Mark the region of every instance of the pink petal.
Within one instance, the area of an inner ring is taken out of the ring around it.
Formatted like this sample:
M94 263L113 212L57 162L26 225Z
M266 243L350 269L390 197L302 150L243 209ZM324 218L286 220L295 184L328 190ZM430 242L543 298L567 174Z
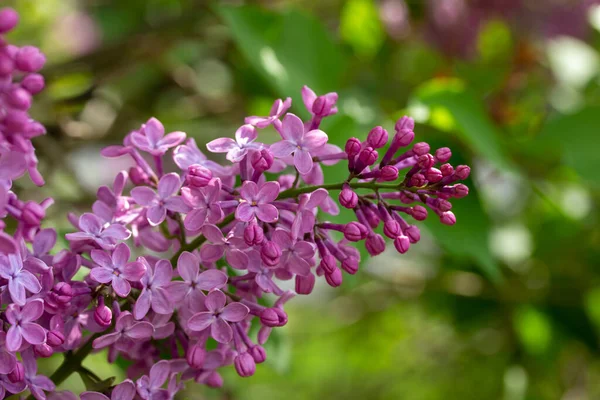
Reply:
M57 235L56 230L52 229L44 229L39 232L35 235L33 242L33 249L35 254L39 255L46 254L53 248L55 244L57 239Z
M4 232L0 232L0 253L8 254L17 252L17 246L12 237Z
M258 186L255 182L247 180L248 181L245 181L240 191L240 194L242 198L248 201L252 201L256 199L259 192Z
M103 394L96 392L88 392L90 391L81 393L80 398L82 400L110 400L108 397Z
M220 317L227 321L232 322L239 322L246 318L249 313L249 308L245 305L239 302L235 302L227 305L221 312Z
M170 173L163 176L160 180L158 184L158 194L161 199L166 199L172 196L177 193L181 185L181 181L179 175L175 173Z
M114 387L111 396L114 400L131 400L134 398L136 391L135 386L131 380L126 380Z
M149 187L142 186L140 187L136 187L131 190L131 195L137 204L144 206L149 206L154 204L157 202L158 198L157 194Z
M258 136L257 130L253 126L249 124L245 124L236 130L235 134L236 142L241 146L248 144L256 140Z
M166 135L161 139L159 141L157 146L170 148L178 145L184 141L187 135L183 132L177 131L170 133Z
M243 252L239 250L234 249L227 252L226 256L226 260L232 268L239 269L246 269L248 264L248 256Z
M115 276L111 270L101 267L95 267L97 268L93 268L90 272L90 277L94 280L100 283L106 283L104 284L111 282L114 276Z
M313 166L313 163L311 155L307 150L301 149L297 149L294 153L294 164L300 174L308 174L311 170Z
M259 204L257 208L256 215L260 220L264 222L271 223L276 222L278 218L278 210L274 205L270 204Z
M40 325L33 323L23 323L21 326L21 333L24 339L29 343L34 345L38 344L42 344L46 339L46 333L44 329Z
M166 210L164 206L158 205L157 206L153 206L147 209L146 215L149 223L153 226L156 226L160 224L165 220L166 216Z
M203 226L206 221L206 219L208 212L207 208L198 209L194 210L187 214L184 220L184 227L189 230L194 232L198 230Z
M270 145L269 149L274 157L282 158L288 156L294 152L297 148L296 144L288 140L282 140L271 145Z
M180 275L185 281L190 282L195 281L199 273L199 267L200 263L197 257L192 253L185 251L179 256L177 264L177 269Z
M309 259L313 257L315 253L315 248L308 242L304 241L300 241L295 244L293 249L298 256L305 259Z
M144 318L150 309L151 303L151 294L148 289L144 288L140 294L136 302L135 303L133 311L133 315L135 319L140 320Z
M26 270L21 270L16 278L12 279L19 282L19 284L23 286L32 293L36 294L40 292L42 288L41 284L35 276L30 272Z
M205 225L202 229L203 234L209 242L211 242L215 244L222 244L224 239L222 231L217 227L218 226L207 224L209 225Z
M10 279L8 285L9 292L14 303L21 306L26 303L26 294L24 286L16 279Z
M281 247L281 249L287 249L291 247L292 243L292 239L290 233L280 228L274 231L271 239Z
M217 312L221 310L225 306L227 298L224 293L219 290L215 290L210 292L207 296L205 300L205 305L208 310L213 312Z
M325 188L320 188L311 193L309 199L305 204L305 209L311 209L321 205L326 199L328 196L328 192Z
M188 321L188 328L193 331L201 331L209 327L216 319L212 312L201 312L193 315Z
M6 341L5 345L7 349L12 352L16 352L21 346L23 339L21 333L21 328L17 326L11 326L8 331L6 337Z
M145 150L149 150L154 147L152 143L150 142L149 138L140 132L135 131L137 132L133 132L130 136L131 141L133 145L139 149Z
M312 91L309 87L305 85L302 89L301 91L303 102L308 111L312 114L312 109L314 102L315 101L317 97L314 91Z
M29 322L34 321L41 317L44 311L44 304L43 300L39 299L35 299L27 303L22 309L21 313L22 317L21 318L21 322L25 323Z
M187 295L190 288L189 283L181 281L174 281L169 284L166 288L169 294L169 298L176 304L180 303Z
M239 221L249 222L254 216L256 208L255 206L251 206L249 202L242 202L244 203L240 203L236 209L235 214L236 219L241 220Z
M149 119L146 123L144 127L144 132L150 143L155 144L164 136L164 127L162 123L157 119L153 117Z
M93 261L100 266L104 268L111 269L112 271L113 267L113 261L106 251L94 249L95 250L91 250L90 254Z
M79 226L82 231L90 233L99 233L102 229L103 222L95 215L90 213L85 213L80 217L79 222Z
M129 261L130 255L130 250L127 244L123 243L117 245L112 254L111 260L113 265L116 267L121 267L125 265Z
M279 194L280 190L280 186L278 182L274 181L270 181L263 184L259 191L257 197L256 195L256 200L263 203L267 203L271 202L275 200Z
M268 118L256 116L249 116L244 119L245 124L249 124L261 127L265 127L265 122L267 127L270 123L270 119Z
M206 144L208 150L214 153L225 153L230 151L238 146L235 140L231 138L227 138L219 138L212 141Z
M282 129L282 138L291 141L297 144L301 141L304 134L304 125L301 119L293 114L289 113L283 118Z
M181 213L186 213L190 211L191 209L184 201L182 197L178 196L174 196L165 200L165 206L168 210Z
M202 260L206 262L213 262L218 260L223 257L224 251L223 246L214 245L210 244L204 244L200 250L200 255Z
M16 364L16 358L11 354L1 349L0 354L0 374L9 374L14 368Z
M294 254L290 259L287 265L290 271L295 274L302 276L307 276L310 272L310 266L306 260Z
M112 282L112 286L117 295L118 295L123 298L127 297L131 291L131 287L129 283L126 279L119 277L114 277Z
M228 279L226 274L219 270L212 269L203 272L199 275L197 283L198 287L203 290L211 290L221 288L226 284Z
M151 337L153 333L153 325L148 322L143 321L141 322L137 322L133 324L130 328L126 330L126 336L132 339L146 339Z
M217 342L225 344L230 342L233 337L233 333L232 329L227 322L220 318L217 318L215 322L211 326L211 335Z
M172 275L172 266L168 260L159 260L156 264L154 268L153 286L163 286L167 284L171 281Z
M152 308L156 313L161 314L168 314L173 313L174 308L171 300L168 295L167 291L161 287L153 289L152 300Z
M95 349L100 349L102 348L107 347L113 344L118 340L122 333L116 332L105 335L101 336L94 340L92 347Z
M170 371L170 365L168 360L163 360L153 365L150 371L149 378L150 387L154 388L158 388L164 385L164 384L168 378Z
M122 225L118 224L112 224L102 232L101 237L104 238L110 238L116 240L127 240L131 236L131 232Z
M302 142L303 146L310 150L318 149L325 145L328 141L328 137L326 133L320 130L312 130L305 134Z
M135 261L127 264L123 268L121 276L129 281L136 282L142 279L146 272L146 267L143 263L139 261Z

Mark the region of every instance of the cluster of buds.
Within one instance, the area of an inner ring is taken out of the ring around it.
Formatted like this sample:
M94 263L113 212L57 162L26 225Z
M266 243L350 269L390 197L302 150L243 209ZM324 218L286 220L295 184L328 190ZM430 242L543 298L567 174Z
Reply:
M386 241L376 230L383 221L383 231L401 254L420 239L419 229L404 218L422 221L430 208L446 224L455 224L449 199L466 196L468 188L455 182L468 176L468 167L447 164L452 152L444 147L431 154L427 143L414 143L414 122L406 116L396 123L396 132L378 164L379 152L388 144L388 131L376 126L364 142L351 137L343 150L329 143L327 134L319 129L323 119L337 112L335 92L319 96L306 86L301 94L311 117L306 122L290 112L291 99L276 100L268 117L249 116L232 138L219 138L207 144L209 152L226 154L227 166L210 160L184 132L165 133L164 125L154 117L126 136L122 145L106 147L102 152L105 157L131 157L136 165L117 174L111 186L100 187L91 212L68 216L75 230L65 235L70 248L55 253L56 230L40 228L49 200L38 204L18 201L11 189L13 180L28 167L32 178L36 176L30 153L18 146L32 137L30 130L15 130L9 116L25 112L14 105L13 90L31 86L27 80L44 81L31 74L42 66L44 57L36 50L19 50L5 44L2 56L13 61L5 70L22 81L5 86L0 107L2 141L0 175L4 191L1 214L18 220L16 231L8 233L2 224L0 250L0 396L28 391L37 399L78 399L72 392L54 392L56 386L76 370L94 390L81 393L80 399L173 399L187 379L216 388L224 383L218 369L232 364L241 377L251 376L267 356L263 346L273 330L289 321L283 305L295 295L312 293L318 276L334 287L341 285L344 272L355 275L360 265L360 253L351 243L365 241L366 250L374 256L385 250ZM129 361L128 379L113 387L112 382L80 367L81 361L92 351L106 350L110 363L120 357ZM323 166L347 161L349 174L342 183L324 184ZM64 352L64 362L50 378L37 374L37 359L47 357ZM331 192L339 193L339 204L354 211L357 219L344 225L325 221L324 214L337 215L340 209ZM0 32L14 27L18 16L10 9L0 11ZM259 131L271 127L280 134L280 140L269 145L258 141ZM16 174L11 160L24 159L23 170ZM282 290L282 280L295 282L295 290ZM171 157L178 170L164 171ZM267 293L276 298L271 304L265 299ZM28 119L27 127L39 126Z

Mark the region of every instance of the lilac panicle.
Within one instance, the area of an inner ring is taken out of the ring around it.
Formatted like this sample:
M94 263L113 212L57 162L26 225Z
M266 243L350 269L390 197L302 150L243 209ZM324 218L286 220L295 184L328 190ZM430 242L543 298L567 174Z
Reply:
M188 379L214 388L224 385L218 369L231 365L241 377L252 376L267 356L264 346L272 330L288 323L284 304L296 294L309 295L315 288L317 278L336 288L344 283L344 275L358 272L361 255L354 245L363 245L371 256L382 253L387 247L385 236L399 253L405 253L421 239L417 222L433 214L445 225L457 224L451 201L468 195L469 188L461 182L471 174L469 166L448 164L452 153L447 147L434 150L425 142L414 143L414 120L405 116L396 123L393 136L379 126L372 129L364 142L349 137L343 150L328 142L328 135L320 129L322 120L337 112L337 92L318 95L305 85L301 96L311 118L305 122L290 112L291 98L276 101L267 117L248 117L232 138L217 138L206 145L210 153L226 153L226 166L209 159L184 132L167 133L162 123L154 117L126 136L122 145L109 146L101 151L106 157L130 157L135 165L117 174L111 186L101 186L89 213L67 215L75 230L65 235L69 248L58 251L56 230L41 229L52 198L38 202L22 200L12 190L12 181L27 173L36 185L43 184L31 139L46 132L42 125L28 117L34 96L44 88L44 78L38 73L46 58L35 46L16 47L0 37L0 217L11 217L17 224L9 230L3 218L0 223L0 317L5 323L0 328L0 397L26 392L38 399L78 399L72 392L53 392L63 378L52 380L37 373L37 359L64 352L65 368L94 350L106 349L110 363L123 356L132 361L127 375L138 378L80 394L82 400L172 399ZM348 175L343 181L325 186L327 166L347 161ZM0 36L17 26L19 14L8 7L0 10ZM340 205L353 211L356 218L342 223L328 222L324 214L337 215ZM260 130L272 125L281 139L270 145L259 141ZM295 291L284 291L280 282L294 279ZM174 164L176 171L165 170Z

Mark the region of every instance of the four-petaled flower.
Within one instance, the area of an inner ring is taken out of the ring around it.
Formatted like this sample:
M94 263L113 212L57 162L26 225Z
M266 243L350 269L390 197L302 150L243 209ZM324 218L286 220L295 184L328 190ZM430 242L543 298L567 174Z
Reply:
M167 152L169 148L175 147L185 140L186 134L183 132L174 132L170 133L165 136L165 130L163 124L155 118L150 118L142 127L139 131L134 131L131 135L131 142L139 149L145 151L155 156L161 156Z
M227 137L216 139L206 144L208 150L214 153L227 153L226 158L230 161L235 163L241 161L247 154L249 149L260 150L265 146L261 143L255 142L258 135L255 127L249 124L246 124L237 129L235 133L235 140Z
M279 183L274 181L266 182L259 189L257 184L252 181L245 181L240 191L241 200L236 210L235 215L237 219L248 223L255 216L262 221L268 223L276 222L278 218L278 211L276 207L270 203L274 201L279 194L280 187Z
M211 336L217 341L221 343L229 343L233 337L233 331L229 323L241 322L249 313L248 307L241 303L235 302L226 305L226 297L224 293L219 290L214 290L209 293L204 302L207 311L196 313L188 320L188 328L193 331L202 331L210 326L211 330Z
M163 176L160 180L158 184L157 192L146 186L136 187L132 189L131 194L135 201L140 205L146 207L146 216L149 223L153 226L158 225L164 221L166 217L167 210L177 212L187 213L190 208L186 205L181 197L176 195L181 186L180 176L175 173L171 173Z
M154 266L150 265L145 258L141 257L139 260L146 264L146 272L139 282L144 286L135 304L133 314L136 319L140 320L147 314L150 308L155 312L159 314L168 314L173 312L173 305L168 293L167 289L172 277L172 267L169 261L165 260L158 260Z
M265 128L273 123L281 117L291 106L292 99L288 97L283 101L279 99L275 101L267 117L254 116L246 117L244 123L253 125L260 129Z
M313 259L315 253L315 249L308 241L294 241L290 232L282 229L276 229L273 234L272 239L282 249L282 255L280 263L282 266L291 272L298 275L305 276L310 273L310 266L309 261Z
M8 290L11 296L13 302L21 306L26 303L26 289L32 293L36 294L40 292L42 287L35 275L23 268L23 262L19 252L6 256L0 253L0 276L8 281Z
M47 377L43 375L37 375L37 362L32 349L28 349L22 353L24 372L24 380L32 395L38 400L47 400L44 391L50 392L55 390L55 384Z
M131 232L122 225L118 224L105 224L99 217L94 214L88 213L84 213L79 219L78 226L81 232L68 233L64 236L71 241L92 241L102 248L108 250L112 249L118 241L126 240L131 236Z
M131 288L130 282L137 282L143 277L146 271L145 265L139 261L129 262L130 254L130 250L126 243L121 243L115 249L110 257L105 251L99 250L91 250L91 259L99 266L90 270L90 277L96 281L104 284L111 283L116 294L121 297L126 297L129 295Z
M14 304L10 304L7 309L5 314L8 321L11 325L6 336L6 348L10 351L15 352L21 348L23 341L33 345L44 343L46 339L46 333L43 327L34 322L44 313L44 302L40 299L35 299L26 304L22 308Z
M203 234L209 243L204 244L200 250L200 255L203 261L208 262L213 262L219 260L225 254L226 261L234 268L239 269L245 269L248 263L248 257L242 250L248 247L242 238L235 237L232 232L225 237L220 229L216 225L206 224L202 229Z
M173 152L173 160L178 167L184 171L187 171L189 167L196 164L205 167L212 171L214 176L220 176L222 177L230 174L230 167L224 167L214 161L208 159L199 149L194 139L190 138L186 143L186 144L178 146Z
M135 345L135 341L149 339L153 334L153 326L149 322L143 321L135 321L133 315L127 311L123 311L118 317L115 326L115 332L98 337L92 344L94 349L100 349L111 345L116 344L119 350L128 351Z
M213 224L219 222L223 217L223 212L218 202L221 190L221 180L217 178L211 181L208 186L201 188L194 188L186 187L182 188L182 196L184 200L192 209L186 216L184 220L184 224L185 228L191 231L198 231L207 222Z
M83 392L80 396L80 400L133 400L136 393L136 389L135 386L131 380L128 379L115 386L112 390L110 398L103 394L98 392L93 392L89 391ZM76 395L74 398L76 399Z
M294 155L294 165L301 174L308 174L311 170L313 166L311 151L314 152L327 143L328 137L326 133L317 129L305 132L304 126L301 120L293 114L289 113L284 117L281 133L283 140L275 143L270 146L270 150L274 156L280 158L288 156L293 153Z
M137 385L137 392L140 397L145 400L165 400L169 399L169 395L168 390L162 388L169 376L170 372L170 366L168 361L162 360L151 367L149 374L149 376L145 375L138 379L136 383Z
M222 288L226 285L228 279L226 274L220 270L214 269L207 270L200 273L200 261L197 256L192 253L186 251L181 254L177 263L177 270L183 281L172 281L169 292L176 303L183 301L188 302L185 304L192 304L203 303L205 296L203 292Z

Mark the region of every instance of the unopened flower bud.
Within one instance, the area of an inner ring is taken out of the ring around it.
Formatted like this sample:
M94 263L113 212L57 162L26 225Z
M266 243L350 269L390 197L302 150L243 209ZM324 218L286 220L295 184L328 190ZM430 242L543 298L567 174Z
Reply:
M468 178L470 174L470 167L469 167L465 165L460 165L458 166L457 166L454 173L457 178L461 180L464 180Z
M51 346L46 343L42 343L34 346L34 352L38 358L47 358L53 355L54 352Z
M385 181L394 181L399 178L398 177L399 173L398 169L394 166L389 165L385 165L381 170L380 180Z
M441 199L437 199L437 207L440 211L445 212L443 211L448 211L452 209L452 204L447 200L443 199L439 198Z
M385 235L386 236L391 239L395 238L401 234L401 228L399 222L395 220L390 218L384 223L384 227L383 231Z
M367 238L365 244L366 248L370 255L375 256L382 253L385 249L385 241L381 235L377 234L373 234Z
M341 191L338 199L340 204L345 208L352 209L356 207L358 203L358 195L346 184Z
M425 178L431 183L436 183L442 180L443 176L440 170L436 168L429 168L425 173Z
M263 262L268 266L275 266L279 263L282 253L281 249L278 244L272 241L266 241L261 248L260 254Z
M29 74L23 78L20 85L32 95L34 95L40 92L44 89L45 85L45 81L43 75L37 74Z
M410 246L410 241L408 237L403 235L399 235L401 236L397 236L394 240L394 245L396 249L399 253L403 254L407 252Z
M332 287L339 287L342 283L343 278L341 270L337 268L336 268L330 273L325 273L325 277L328 284Z
M205 378L204 383L208 386L212 388L219 388L223 386L223 379L219 373L215 371L213 371Z
M377 160L378 156L378 152L369 146L365 148L359 153L358 157L358 161L356 164L356 172L361 172L365 168L374 164Z
M274 158L270 150L266 149L261 149L263 150L253 152L251 156L251 165L256 171L263 172L268 170L273 166Z
M103 297L99 297L98 304L93 314L95 322L99 325L103 327L109 327L112 322L112 312L110 308L105 305Z
M39 204L33 201L27 201L22 211L22 219L28 224L38 226L45 217L45 209Z
M356 156L360 152L361 148L361 143L359 139L353 137L353 138L348 139L345 146L345 151L347 154L349 159L350 158Z
M416 173L411 177L409 181L409 185L415 187L420 187L424 186L427 182L425 176L419 173Z
M128 174L133 184L139 186L144 185L149 181L149 177L143 170L143 169L138 166L134 166L132 167L131 167Z
M380 126L377 126L370 131L367 137L367 142L372 148L377 149L382 147L386 145L388 141L388 133L385 129Z
M433 156L431 154L427 153L420 156L419 157L417 161L417 164L420 168L425 169L431 168L435 164L435 160Z
M452 155L452 154L451 150L447 147L443 147L436 150L435 155L436 160L440 163L444 163L448 162Z
M267 308L263 310L260 314L260 320L262 324L268 327L277 327L285 325L287 322L287 315L284 311L276 307L271 308Z
M197 188L206 187L209 183L213 177L212 173L209 169L197 164L195 164L188 167L188 173L186 177L186 182L188 186Z
M440 170L442 174L444 177L449 176L451 176L454 172L454 168L449 164L443 164L440 168Z
M420 156L427 154L430 150L430 146L428 143L424 142L419 142L415 144L414 143L412 151L415 155Z
M337 93L328 93L328 94L317 97L314 102L312 108L312 113L316 116L321 117L325 117L335 112L334 108L337 101L338 97Z
M418 205L413 207L410 214L414 219L418 221L422 221L426 219L428 214L428 212L426 208L422 206Z
M264 362L266 360L267 356L265 349L261 346L259 345L255 345L249 349L249 354L251 355L255 362L259 364Z
M199 369L203 366L205 360L206 352L205 348L198 343L189 347L186 354L186 361L192 368Z
M252 356L246 352L244 352L235 357L234 361L234 365L237 372L241 377L248 377L254 375L256 368L256 364Z
M0 34L4 34L10 31L18 24L19 20L19 15L14 9L7 7L0 9Z
M395 125L395 130L401 130L405 129L410 130L414 130L415 124L414 119L410 117L406 116L404 116L398 120Z
M253 246L258 245L262 243L264 239L264 231L255 221L251 221L244 229L244 239L245 243L249 246Z
M330 254L327 254L323 255L319 265L325 272L326 274L330 274L331 273L336 269L337 269L337 261L334 256Z
M22 71L27 72L36 72L40 70L44 65L46 61L44 54L37 48L33 46L25 46L20 49L16 55L15 62L17 68Z
M420 239L421 238L420 231L418 227L414 225L412 225L405 229L405 233L408 238L409 238L411 244L412 243L417 243Z
M458 184L454 186L454 188L453 193L455 198L461 198L467 196L469 192L469 188L466 185L462 184Z
M341 266L343 270L352 275L353 275L358 271L359 265L359 261L357 258L353 257L348 257L342 261Z
M19 87L15 87L8 92L6 98L12 107L22 110L28 110L31 106L32 101L32 97L30 93L26 90Z
M440 216L440 222L446 225L454 225L456 222L456 218L452 211L445 211L447 212L443 212Z
M8 375L8 379L13 383L18 383L23 381L25 376L25 372L23 364L21 362L17 362L14 369Z
M356 242L365 239L368 233L368 229L360 223L354 221L345 225L343 232L345 238L352 242Z
M63 333L57 330L50 330L47 335L47 342L50 346L55 347L61 346L64 343L65 339Z
M315 277L311 272L309 275L305 276L296 275L295 280L295 290L297 294L306 295L310 294L313 291L315 283Z

